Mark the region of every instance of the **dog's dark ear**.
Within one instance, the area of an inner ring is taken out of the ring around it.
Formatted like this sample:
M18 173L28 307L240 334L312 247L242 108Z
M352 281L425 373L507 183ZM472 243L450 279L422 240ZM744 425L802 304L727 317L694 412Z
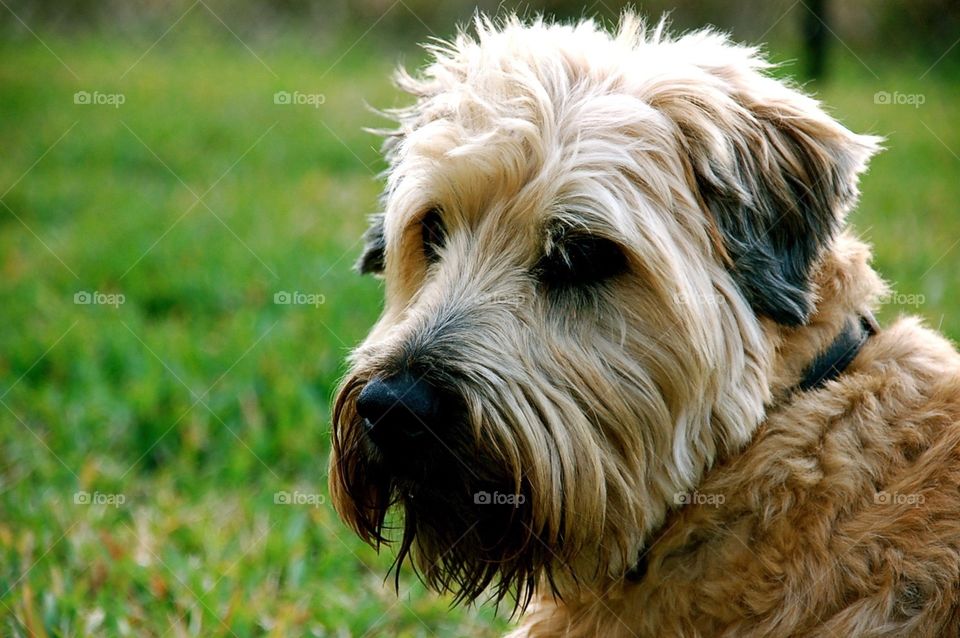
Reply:
M379 213L370 216L370 225L363 235L364 249L355 266L356 270L362 274L368 274L381 275L385 268L385 252L386 244L384 232L384 213Z
M717 230L729 271L756 313L786 325L797 326L806 323L813 309L810 281L811 270L839 228L847 211L855 204L858 194L857 181L869 158L878 148L878 138L853 134L824 112L816 101L763 73L764 63L757 58L754 51L726 44L724 54L703 69L712 77L695 91L675 92L670 99L671 115L679 127L681 142L689 157L695 189Z

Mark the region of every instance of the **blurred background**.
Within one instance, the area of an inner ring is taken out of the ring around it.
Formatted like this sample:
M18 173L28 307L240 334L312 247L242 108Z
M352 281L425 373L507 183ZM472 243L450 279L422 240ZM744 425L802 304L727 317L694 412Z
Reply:
M380 311L380 284L351 273L366 215L377 209L380 140L362 129L386 124L367 108L404 104L387 79L398 62L414 68L424 60L415 43L448 36L477 9L616 21L622 3L377 0L309 2L301 0L70 0L54 2L0 0L0 565L0 636L494 636L508 623L491 608L450 610L449 600L427 594L410 573L401 574L399 599L383 578L392 558L361 545L337 520L325 492L330 399L347 350L361 339ZM893 286L880 318L916 313L954 338L960 336L960 5L953 0L708 0L642 3L636 8L654 18L670 10L675 30L714 24L744 42L764 43L780 74L796 78L852 130L884 135L887 147L862 181L862 204L851 218L859 234L876 244L875 264Z

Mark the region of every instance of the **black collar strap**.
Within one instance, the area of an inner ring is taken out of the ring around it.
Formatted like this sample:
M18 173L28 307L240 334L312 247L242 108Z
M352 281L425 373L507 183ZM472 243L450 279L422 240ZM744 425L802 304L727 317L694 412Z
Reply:
M810 363L797 387L803 392L820 388L829 381L833 380L843 373L856 357L870 336L875 335L878 331L878 325L873 315L868 312L859 316L858 320L848 319L844 328L829 346L824 350Z

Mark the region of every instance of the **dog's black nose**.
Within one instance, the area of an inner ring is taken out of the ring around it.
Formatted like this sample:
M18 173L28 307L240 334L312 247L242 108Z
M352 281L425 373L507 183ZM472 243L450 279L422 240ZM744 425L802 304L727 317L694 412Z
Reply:
M357 411L364 420L371 438L381 449L407 443L422 436L434 428L439 414L439 394L426 380L405 372L398 375L389 377L376 377L369 381L361 391L357 400Z

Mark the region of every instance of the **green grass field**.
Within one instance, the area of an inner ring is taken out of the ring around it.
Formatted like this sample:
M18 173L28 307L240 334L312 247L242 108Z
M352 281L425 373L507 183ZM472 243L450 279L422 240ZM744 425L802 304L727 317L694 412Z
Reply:
M184 24L147 52L150 42L120 34L83 37L4 38L0 47L0 326L0 634L48 636L476 636L495 635L507 625L488 608L455 611L404 573L399 600L384 579L392 554L378 556L343 528L325 497L330 399L346 353L364 334L379 312L379 285L350 272L367 214L376 208L379 140L360 129L384 124L363 105L392 106L398 99L385 79L397 55L375 51L376 36L349 50L292 38L253 53L218 26ZM882 310L885 321L902 312L918 312L953 336L960 335L960 301L956 298L960 261L960 127L956 127L957 84L936 71L918 80L928 63L888 65L863 56L869 70L839 47L837 75L818 92L849 127L888 136L887 149L863 181L864 201L852 221L876 246L876 263L900 295ZM925 96L922 107L875 104L879 90ZM274 103L277 91L324 96L322 105ZM314 305L275 304L280 292L303 292ZM123 105L74 103L80 90L105 103L122 93ZM275 503L280 492L294 493L301 504Z

